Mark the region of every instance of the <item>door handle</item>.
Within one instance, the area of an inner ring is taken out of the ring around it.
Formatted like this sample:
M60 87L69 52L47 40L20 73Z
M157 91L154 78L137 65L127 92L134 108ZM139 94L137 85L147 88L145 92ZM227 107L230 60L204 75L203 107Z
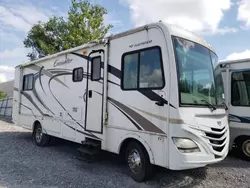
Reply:
M155 104L159 106L164 106L164 101L162 100L158 101L155 103Z
M84 103L85 102L86 102L86 90L83 96Z
M88 92L89 96L88 94L89 98L92 98L92 90L89 90Z

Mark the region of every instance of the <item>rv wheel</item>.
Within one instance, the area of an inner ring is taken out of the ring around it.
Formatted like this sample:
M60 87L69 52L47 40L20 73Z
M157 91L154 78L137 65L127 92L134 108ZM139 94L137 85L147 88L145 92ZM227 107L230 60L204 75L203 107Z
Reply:
M147 179L151 174L152 170L152 166L150 163L148 155L145 149L139 143L135 142L130 142L127 147L125 154L125 157L127 165L130 175L135 181L140 182Z
M45 134L42 132L42 128L40 124L37 124L34 129L33 131L32 138L33 136L33 141L34 141L36 145L42 147L48 145L48 144L50 140L50 136Z
M241 152L243 156L245 159L250 161L250 137L245 137L240 140L240 144Z

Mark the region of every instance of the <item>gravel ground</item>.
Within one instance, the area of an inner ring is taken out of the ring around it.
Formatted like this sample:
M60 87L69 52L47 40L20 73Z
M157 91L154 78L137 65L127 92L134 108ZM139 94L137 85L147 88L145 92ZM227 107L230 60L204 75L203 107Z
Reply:
M232 188L241 188L246 187L250 188L250 162L244 161L236 157L235 154L231 154L227 159L220 163L203 168L193 170L181 171L173 171L157 168L155 177L151 180L144 183L135 183L127 174L125 165L118 162L117 157L111 154L103 154L103 160L95 163L85 163L74 158L78 145L73 143L56 139L50 147L42 148L36 147L31 140L31 133L23 129L5 121L0 121L0 188L4 187L11 188L73 188L77 187L86 188L88 187L109 188L117 187L122 188L137 188L166 187L171 188L176 187L180 188L187 187L203 188L204 187L214 187L219 188L223 187Z

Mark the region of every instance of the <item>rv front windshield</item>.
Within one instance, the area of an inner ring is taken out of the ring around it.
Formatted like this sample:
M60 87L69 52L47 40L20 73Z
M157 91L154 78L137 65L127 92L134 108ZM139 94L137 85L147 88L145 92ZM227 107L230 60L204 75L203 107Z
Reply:
M223 87L219 87L220 84L222 84L222 79L219 75L215 81L214 68L218 62L217 56L212 52L208 49L199 44L181 38L175 37L174 40L174 44L176 56L178 73L179 91L179 96L181 105L197 105L202 106L222 104L223 101L222 98L224 92Z

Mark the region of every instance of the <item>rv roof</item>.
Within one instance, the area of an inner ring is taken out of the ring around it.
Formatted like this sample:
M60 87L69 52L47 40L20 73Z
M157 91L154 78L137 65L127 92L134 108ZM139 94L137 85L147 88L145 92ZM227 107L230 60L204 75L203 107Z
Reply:
M174 25L161 22L156 22L158 23L154 23L139 27L131 30L114 35L110 36L109 39L113 39L122 37L128 35L132 34L139 31L145 30L145 28L158 25L160 27L165 27L168 31L170 35L179 37L184 38L189 40L200 44L204 46L209 49L215 53L215 52L213 49L203 38L192 32L179 27Z
M60 52L59 52L55 54L49 55L45 57L29 62L16 66L17 67L15 68L23 66L21 67L23 67L35 64L40 62L44 60L47 60L52 58L57 57L60 55L61 55L72 52L82 49L84 49L94 46L98 44L100 44L104 43L104 40L100 40L98 41L91 41L87 43L77 47L73 48Z
M241 63L250 62L250 58L245 58L245 59L231 60L226 60L220 61L220 64L232 64Z
M169 33L170 35L179 37L184 38L189 40L200 44L204 46L214 52L214 51L208 43L201 37L194 33L189 31L173 25L160 22L156 22L158 23L154 23L150 24L123 32L118 34L112 35L106 38L106 39L111 40L117 38L119 38L125 36L144 30L148 27L153 26L165 27ZM105 40L101 40L99 41L92 41L86 44L60 52L55 54L44 57L37 60L19 65L16 67L23 66L21 67L27 66L38 63L44 60L50 59L58 56L78 50L91 47L97 45L97 44L101 44L105 42Z
M169 24L165 24L167 27L171 35L184 38L189 40L200 44L209 49L215 53L214 49L211 46L211 45L206 42L202 37L197 34L187 30L174 25Z

